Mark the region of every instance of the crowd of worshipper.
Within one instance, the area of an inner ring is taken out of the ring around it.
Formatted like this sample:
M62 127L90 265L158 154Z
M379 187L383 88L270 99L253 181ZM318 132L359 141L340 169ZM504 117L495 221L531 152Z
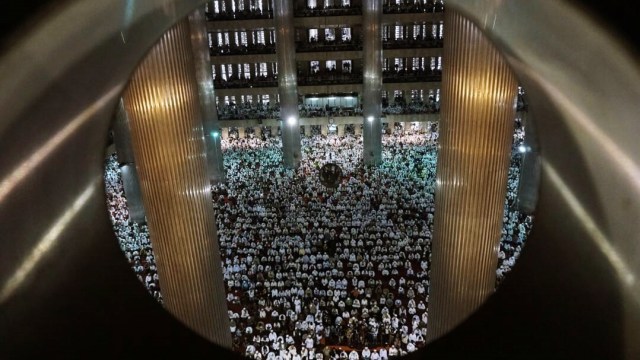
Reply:
M393 103L389 104L387 101L383 101L383 105L382 110L383 114L388 115L415 114L421 114L438 113L440 110L440 102L435 100L434 96L430 96L426 102L418 99L413 99L408 102L403 97L395 98Z
M212 192L234 349L253 359L317 359L385 359L413 352L425 344L428 320L430 254L433 226L438 127L428 127L412 134L403 131L383 136L383 162L377 167L364 166L362 162L362 136L317 135L302 138L302 159L296 171L282 167L281 140L251 138L222 140L227 182L212 185ZM116 158L110 157L107 165L108 203L118 238L134 269L143 283L152 270L144 265L153 262L145 227L136 228L128 220ZM514 149L505 208L505 219L499 255L498 282L508 272L517 258L531 227L531 217L520 214L511 204L516 195L520 154L516 149L522 142L523 129L519 126L514 135ZM337 188L328 188L320 184L318 171L326 163L338 164L342 169L343 179ZM157 291L157 277L153 275L152 280Z
M150 242L148 229L146 224L139 224L130 220L119 164L115 153L107 158L105 162L105 172L104 176L108 210L110 219L117 239L121 248L138 278L145 286L155 299L162 303L162 297L159 285L159 279L155 263L152 247Z
M217 108L219 120L231 120L254 119L262 120L265 119L274 119L279 118L280 112L280 108L279 103L272 104L269 102L266 103L258 102L253 103L249 102L243 102L237 103L231 102L228 104L218 104Z
M256 119L260 120L269 119L279 119L280 111L279 103L265 103L257 102L253 103L247 102L236 103L232 102L228 104L217 105L219 120L235 120ZM440 109L440 103L430 96L426 101L416 100L405 101L397 98L390 102L383 100L382 105L382 114L387 115L418 114L427 114L438 113ZM328 117L357 116L362 115L362 106L345 107L339 106L323 106L304 104L299 104L299 117Z
M362 106L331 106L327 105L323 106L307 104L300 104L299 107L299 113L300 117L330 117L353 116L362 116Z

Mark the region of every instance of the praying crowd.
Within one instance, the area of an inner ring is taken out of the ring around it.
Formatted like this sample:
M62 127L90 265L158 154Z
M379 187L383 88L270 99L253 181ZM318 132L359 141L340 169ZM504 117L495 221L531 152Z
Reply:
M260 102L251 103L247 102L236 103L232 103L219 105L217 106L219 120L268 119L277 119L280 115L280 108L279 103L272 104L268 103L264 104ZM406 101L402 98L396 98L390 103L384 98L382 105L382 111L383 115L428 114L438 113L440 109L440 105L439 101L435 101L432 96L426 101L414 100ZM331 117L354 116L362 115L362 108L360 105L356 106L322 106L303 104L299 104L298 108L300 117L307 117L311 118L320 117Z
M228 309L234 349L251 358L275 360L386 359L412 352L424 345L428 325L430 254L433 226L438 131L432 128L414 133L399 131L383 136L383 162L377 167L363 166L362 161L362 136L315 135L302 138L302 159L296 171L283 168L280 140L251 138L222 140L227 182L212 185L212 199L215 210ZM112 156L107 161L105 178L109 211L122 248L139 278L155 296L161 300L147 229L129 221L116 157ZM521 154L517 150L523 139L523 129L517 125L508 184L497 280L501 281L517 259L532 225L532 218L518 212L513 205L516 197ZM335 163L342 168L342 179L337 188L328 188L320 183L319 170L326 163Z
M111 154L105 162L105 189L109 214L116 237L118 240L121 248L137 276L147 289L158 301L162 303L162 297L159 286L159 280L157 272L153 253L149 237L148 229L146 224L140 225L130 220L127 205L127 201L124 194L124 187L120 174L120 170L116 154Z

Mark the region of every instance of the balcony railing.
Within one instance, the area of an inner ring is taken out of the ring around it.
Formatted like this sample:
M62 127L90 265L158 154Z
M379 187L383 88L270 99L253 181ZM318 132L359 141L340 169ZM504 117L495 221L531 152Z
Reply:
M440 82L442 73L441 70L428 70L430 71L421 70L409 71L405 70L398 71L383 71L383 83L392 83L415 82Z
M347 41L322 41L300 42L296 42L296 52L316 52L339 51L355 51L362 50L362 44L360 40L353 40Z
M205 13L207 21L215 21L238 20L242 20L265 19L269 19L273 18L273 14L271 10L264 11L254 10L252 11L247 10L243 11L233 12L209 13Z
M327 72L305 75L298 75L298 85L303 86L323 85L342 84L358 84L362 83L363 78L361 73L345 73L334 71L325 71Z
M395 4L383 5L383 13L387 14L410 13L435 13L444 11L444 5L440 2L435 3L425 4Z
M273 76L271 77L261 77L249 79L241 78L229 78L225 80L218 78L214 79L214 88L218 89L241 88L268 87L278 87L277 77Z
M238 55L266 54L276 54L276 47L275 43L273 44L255 44L248 46L232 46L226 45L213 47L209 49L211 56Z
M337 7L319 8L314 8L298 9L294 11L294 17L319 17L334 16L357 15L361 15L362 11L361 7L357 6L342 7L338 6Z
M418 38L416 39L409 39L391 40L383 41L383 49L394 49L417 48L443 48L443 39L438 39L428 38L422 39Z

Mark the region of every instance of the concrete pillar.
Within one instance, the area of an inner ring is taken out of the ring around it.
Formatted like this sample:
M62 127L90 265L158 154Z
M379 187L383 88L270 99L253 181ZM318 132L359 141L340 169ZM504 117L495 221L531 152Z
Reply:
M323 124L319 127L321 127L321 134L325 136L329 135L328 134L328 126L325 124Z
M538 142L535 127L531 120L527 117L527 113L523 113L523 124L525 131L525 135L523 147L524 152L522 156L518 189L518 210L526 214L533 214L537 205L540 176L540 162Z
M224 0L225 8L225 9L227 13L231 13L233 8L232 5L233 0Z
M202 336L224 347L231 348L231 339L214 212L211 202L210 183L207 176L206 149L200 111L198 85L195 75L195 65L191 48L189 21L185 18L168 30L137 67L123 96L126 110L129 116L132 140L152 244L161 281L165 308L187 326Z
M255 43L254 42L255 30L247 30L247 45L248 47L252 47ZM251 66L252 75L252 77L254 73L253 70L253 66Z
M362 28L364 33L363 52L364 61L363 66L363 118L364 122L363 149L363 158L365 164L376 165L380 163L382 159L382 148L381 137L382 125L381 121L382 109L381 99L382 85L382 40L381 31L382 3L378 0L363 0L363 24Z
M223 141L224 140L228 140L229 138L229 128L227 127L225 127L221 129L221 133Z
M275 138L276 137L278 137L278 126L272 126L271 129L271 136Z
M362 124L358 123L356 124L354 124L354 132L356 136L358 136L362 135Z
M114 136L114 140L118 161L120 165L121 176L126 197L130 220L136 223L141 224L146 222L145 213L139 181L139 178L135 166L135 162L129 127L129 120L126 113L122 99L120 99L116 116L113 126Z
M494 292L499 248L514 126L517 81L506 62L473 23L451 8L444 14L449 36L445 39L444 56L447 60L442 83L442 116L440 126L440 147L437 167L435 215L431 273L428 342L438 338L463 321Z
M133 150L131 140L132 142L129 125L129 119L126 112L122 98L118 102L118 107L116 111L116 115L112 126L114 135L114 143L119 164L133 164L135 161Z
M145 211L143 203L138 174L136 168L135 164L122 164L120 167L121 176L123 183L124 191L126 198L130 221L140 224L146 223Z
M209 54L203 50L208 48L206 21L203 9L198 9L189 15L189 21L191 33L191 39L195 64L195 72L198 86L202 118L207 154L207 173L211 182L223 182L225 179L225 173L221 146L220 129L216 105L216 101L211 70L211 60Z
M344 136L345 134L345 125L343 124L337 124L337 135L340 136Z
M244 139L246 136L245 132L245 128L243 127L239 127L237 128L238 130L238 135L239 139Z
M403 127L403 131L406 132L412 131L411 130L411 123L409 122L402 122Z
M260 126L256 126L252 129L254 129L254 134L255 138L260 139L262 139L262 127Z
M304 135L308 137L309 136L311 135L311 126L309 125L305 125L304 127L303 125L304 131Z
M282 134L283 160L285 166L289 168L297 168L301 159L301 145L299 123L296 64L295 59L295 51L294 34L295 28L293 24L293 2L286 0L274 0L274 14L276 34L276 40L278 67L278 88L280 96L280 115Z

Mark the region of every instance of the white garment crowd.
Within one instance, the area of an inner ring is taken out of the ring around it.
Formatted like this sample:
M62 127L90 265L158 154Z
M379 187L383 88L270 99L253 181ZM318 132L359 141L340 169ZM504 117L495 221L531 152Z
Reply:
M437 141L437 131L410 134L398 132L383 136L383 162L377 167L362 166L362 137L336 135L303 137L301 163L296 171L283 168L280 139L259 140L255 138L222 140L227 182L213 185L212 190L234 349L254 359L284 360L331 359L386 359L414 351L425 344L428 320L430 253L433 226ZM107 161L105 177L109 209L116 233L122 248L139 278L154 296L161 301L160 288L146 225L139 226L129 221L117 160L113 155ZM514 135L514 148L509 176L497 280L499 284L517 259L532 225L532 218L514 210L521 156L517 149L522 142L523 131L518 127ZM336 163L342 168L343 180L335 190L320 185L319 168L326 163Z

